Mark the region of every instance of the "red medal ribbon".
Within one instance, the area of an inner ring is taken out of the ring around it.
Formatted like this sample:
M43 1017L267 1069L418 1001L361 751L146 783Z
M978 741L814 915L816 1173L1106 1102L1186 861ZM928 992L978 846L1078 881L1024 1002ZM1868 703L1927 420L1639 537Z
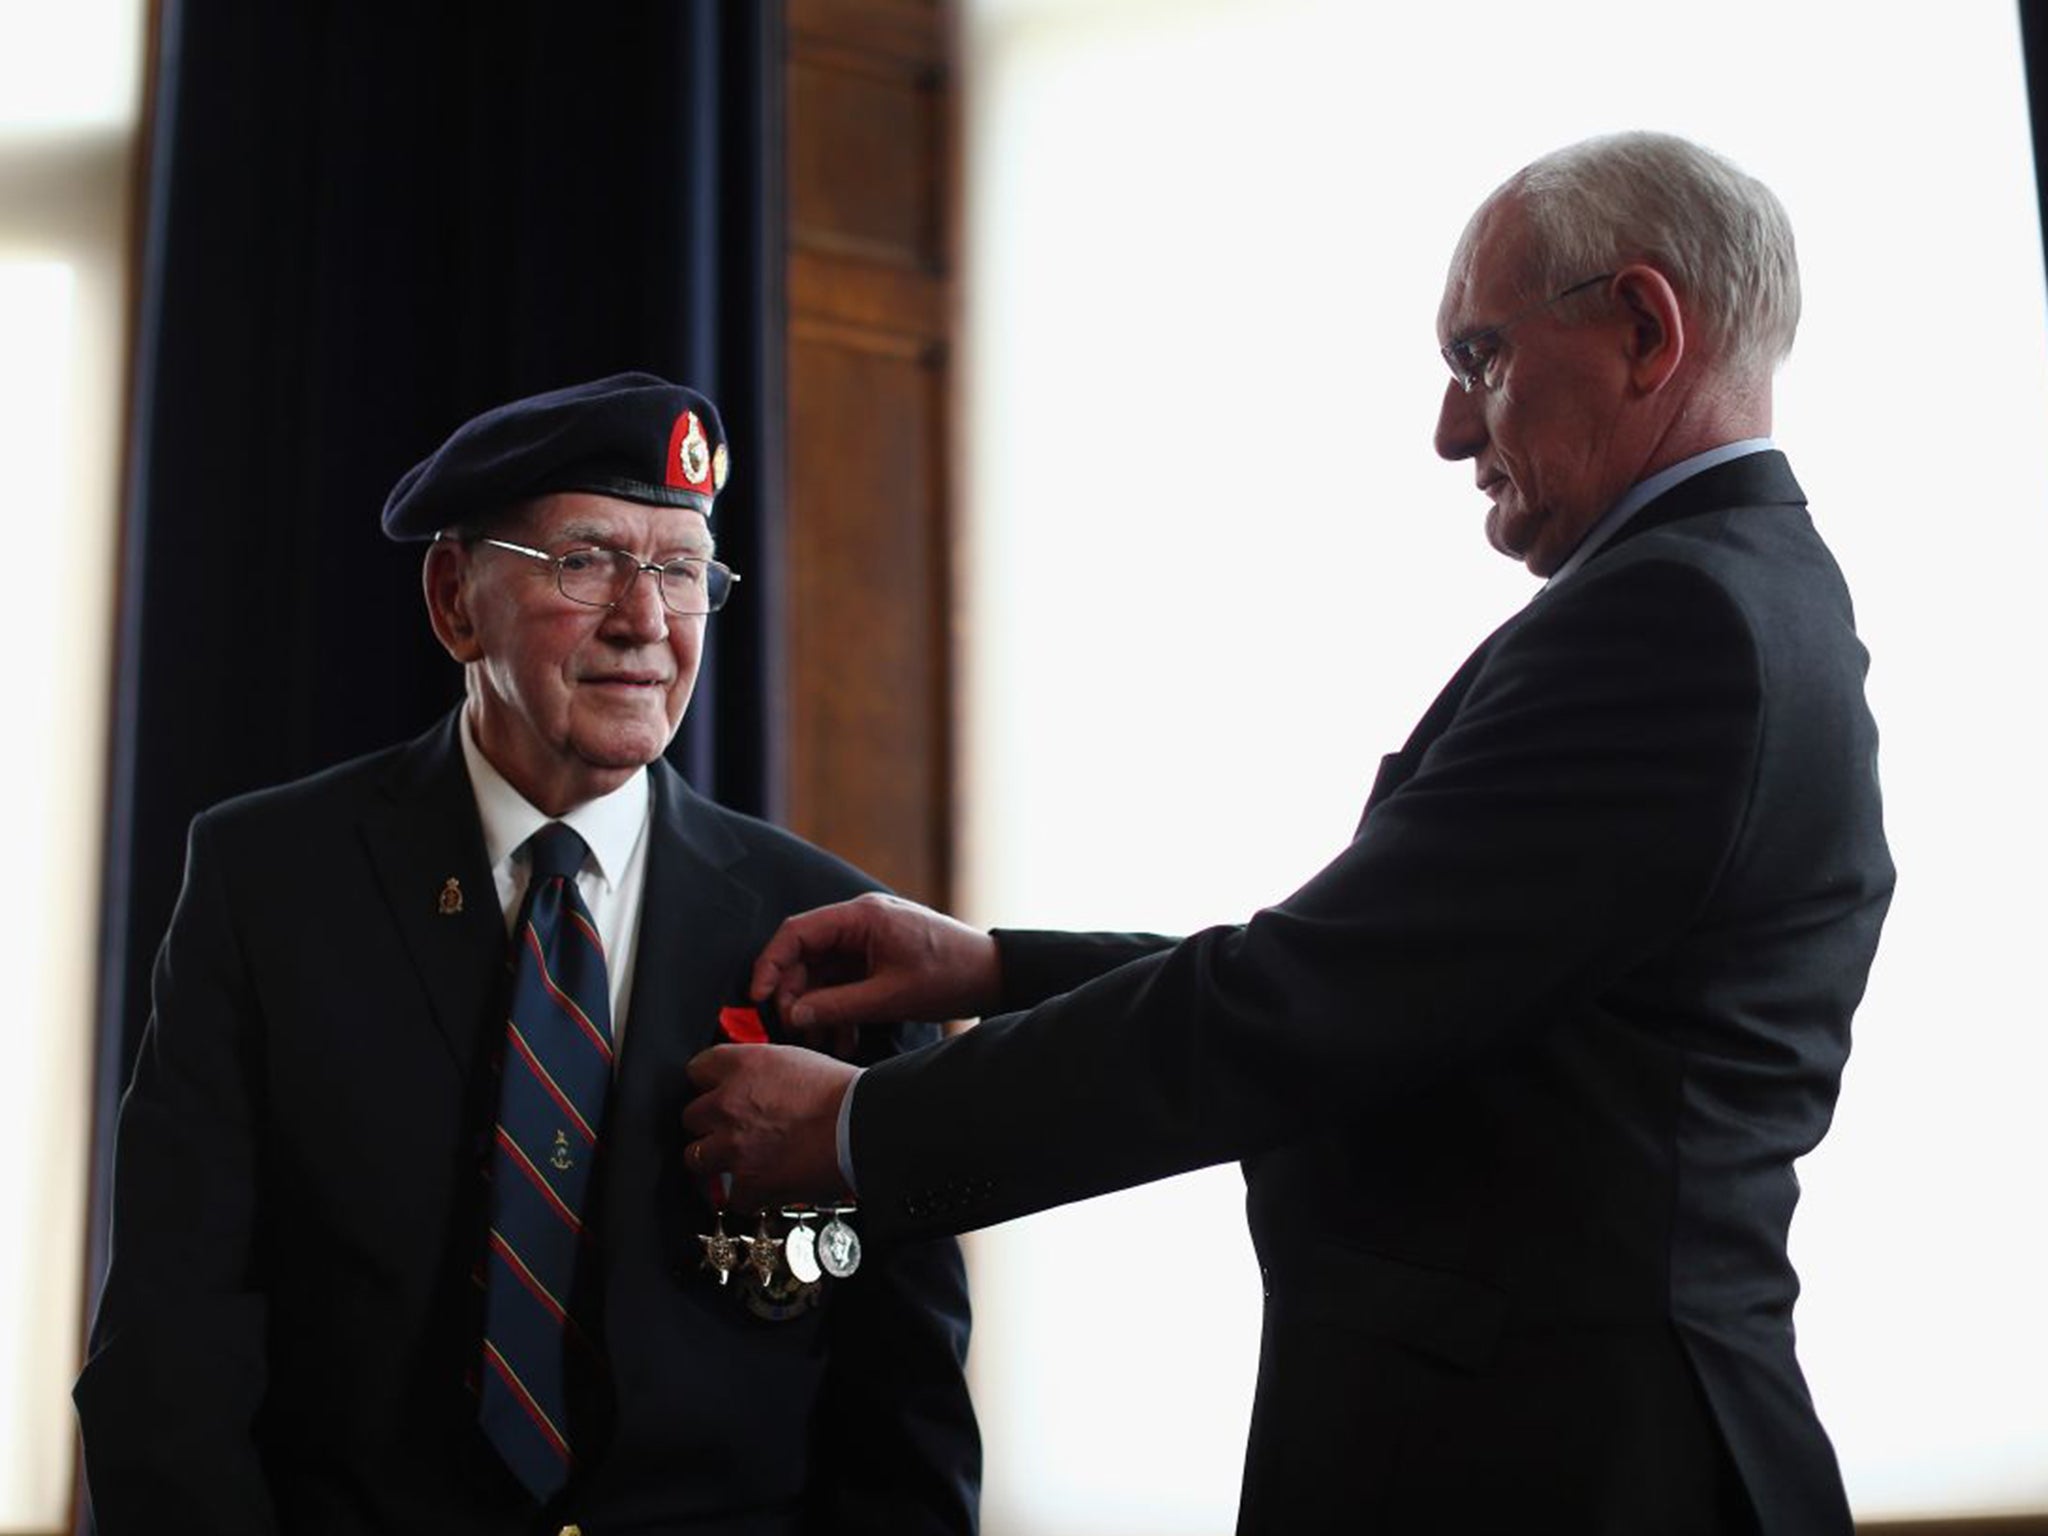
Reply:
M757 1009L750 1007L722 1007L719 1014L719 1027L727 1039L738 1044L766 1044L770 1040Z

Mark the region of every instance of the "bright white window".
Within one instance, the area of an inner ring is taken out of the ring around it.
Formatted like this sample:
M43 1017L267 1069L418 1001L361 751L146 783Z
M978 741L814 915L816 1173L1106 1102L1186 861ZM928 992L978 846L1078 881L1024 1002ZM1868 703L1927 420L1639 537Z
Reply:
M1721 148L1778 190L1798 229L1808 300L1797 350L1780 382L1776 430L1858 595L1900 881L1831 1137L1807 1163L1795 1237L1802 1355L1861 1517L2048 1509L2048 1237L2038 1188L2048 1161L2048 1011L2035 962L2048 921L2038 587L2048 560L2048 321L2015 8L1988 0L1856 18L1824 0L1732 0L1708 13L1595 2L1392 7L1291 0L973 0L965 6L967 136L964 909L984 922L1181 929L1237 919L1292 889L1348 838L1373 771L1471 647L1533 590L1530 577L1486 548L1469 468L1437 462L1428 443L1445 376L1431 328L1451 245L1476 201L1521 163L1564 142L1624 127L1664 127ZM1252 1389L1260 1302L1234 1168L1011 1224L974 1240L977 1384L989 1445L988 1536L1209 1533L1229 1528Z
M4 474L7 549L0 601L0 655L9 659L8 752L0 755L0 803L8 806L15 865L0 897L0 927L13 936L8 1006L0 1009L0 1076L10 1103L0 1167L0 1530L57 1530L71 1507L74 1433L68 1390L78 1368L106 722L115 574L115 495L124 448L119 430L127 184L136 122L142 5L133 0L69 0L61 7L7 0L0 7L0 474Z

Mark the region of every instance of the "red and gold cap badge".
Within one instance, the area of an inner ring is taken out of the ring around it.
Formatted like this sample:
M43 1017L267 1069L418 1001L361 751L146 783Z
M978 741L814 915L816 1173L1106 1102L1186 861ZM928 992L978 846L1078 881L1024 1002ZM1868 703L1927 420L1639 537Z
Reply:
M728 464L727 450L722 442L713 447L708 439L701 421L694 411L686 410L676 419L672 429L666 474L667 485L711 496L721 490L725 482Z

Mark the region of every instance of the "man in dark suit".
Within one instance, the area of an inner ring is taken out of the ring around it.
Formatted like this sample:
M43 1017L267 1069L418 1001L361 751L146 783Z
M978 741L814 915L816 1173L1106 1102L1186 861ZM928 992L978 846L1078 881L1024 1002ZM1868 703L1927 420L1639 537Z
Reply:
M971 1533L980 1449L963 1376L969 1314L957 1244L872 1244L856 1273L826 1279L782 1241L816 1223L733 1212L744 1265L685 1167L680 1115L691 1054L719 1037L721 1017L740 1038L755 1033L753 1009L739 1010L752 957L787 913L872 890L875 883L796 838L696 796L661 759L689 702L708 616L738 579L714 558L710 518L727 451L716 411L696 393L646 375L622 375L499 407L464 426L392 492L384 529L396 539L430 539L423 575L430 620L449 653L464 667L466 703L418 740L200 816L191 832L184 888L156 969L154 1010L123 1107L116 1163L113 1263L77 1394L88 1481L101 1536L127 1533ZM580 1027L616 1070L576 1093L541 1030ZM540 1200L575 1238L554 1275L528 1247L516 1202ZM567 979L550 938L533 938L546 971L523 972L528 934L588 942L589 986ZM548 1094L539 1144L522 1150L513 1083ZM514 975L539 974L552 1023L527 1017ZM558 876L536 851L547 838L572 851ZM917 1042L898 1032L874 1042L873 1059ZM536 903L557 891L559 926Z
M1571 146L1529 166L1486 199L1456 248L1437 323L1450 372L1435 439L1444 458L1473 461L1492 543L1549 582L1466 661L1378 776L1354 840L1296 893L1244 923L1187 937L980 932L906 904L871 897L787 923L756 969L756 988L803 1026L1025 1010L864 1072L794 1048L755 1059L715 1049L694 1065L691 1158L749 1193L856 1185L872 1234L958 1231L1221 1160L1242 1159L1267 1302L1240 1517L1242 1532L1847 1533L1841 1476L1794 1356L1788 1235L1798 1159L1825 1133L1892 882L1850 598L1770 430L1771 379L1797 325L1797 276L1789 224L1770 191L1713 154L1666 135L1628 134Z

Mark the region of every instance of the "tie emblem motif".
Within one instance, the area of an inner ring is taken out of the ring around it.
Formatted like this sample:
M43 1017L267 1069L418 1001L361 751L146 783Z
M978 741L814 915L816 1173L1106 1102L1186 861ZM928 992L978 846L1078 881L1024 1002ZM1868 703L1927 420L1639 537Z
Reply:
M599 1367L596 1345L578 1324L576 1284L588 1245L583 1220L613 1066L609 993L603 945L574 881L586 850L580 835L554 822L530 838L528 890L513 934L514 956L492 1159L480 1424L513 1474L543 1503L560 1490L576 1463L569 1409L572 1382Z

